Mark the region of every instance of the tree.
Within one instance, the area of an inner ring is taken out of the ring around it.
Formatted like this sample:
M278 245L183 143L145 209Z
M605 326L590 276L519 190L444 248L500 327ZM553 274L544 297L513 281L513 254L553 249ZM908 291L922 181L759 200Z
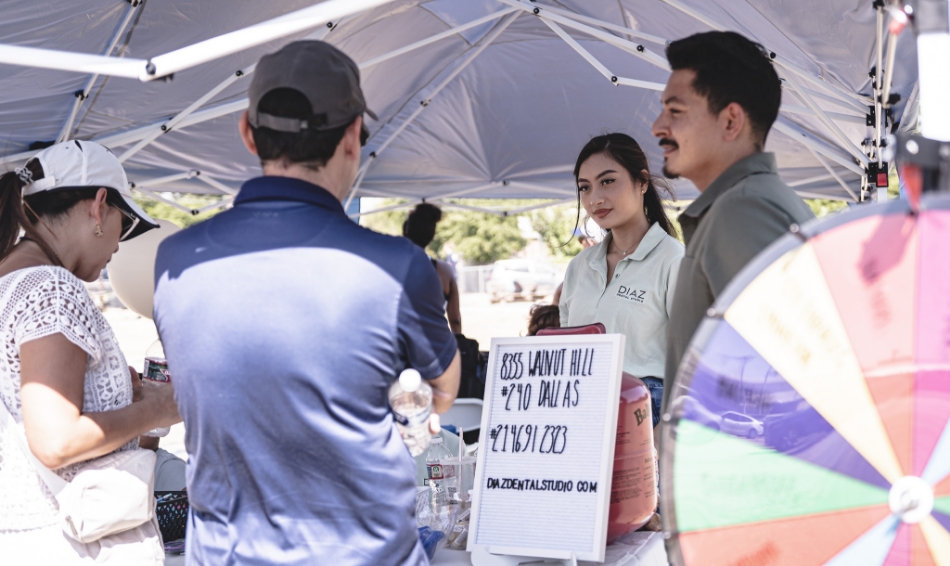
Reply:
M493 214L473 211L452 209L445 207L443 211L443 220L438 224L435 237L428 249L438 257L445 257L442 248L450 242L455 251L467 262L475 264L488 264L500 259L506 259L527 245L517 225L517 218L513 216L506 217ZM394 235L402 235L402 226L410 209L401 209L366 215L360 219L360 224L377 232ZM512 201L498 201L482 199L458 201L461 203L488 208L502 204L507 208L513 207ZM405 200L393 199L384 199L377 204L379 208L402 204Z
M517 223L517 218L513 216L505 216L465 210L447 210L437 228L436 236L430 247L437 255L445 244L451 242L456 252L469 263L478 264L488 264L501 259L506 259L516 252L524 248L526 244Z
M574 234L575 227L580 228L586 215L582 210L578 217L577 204L565 204L536 210L528 213L532 226L540 235L553 257L569 259L575 256L583 249Z

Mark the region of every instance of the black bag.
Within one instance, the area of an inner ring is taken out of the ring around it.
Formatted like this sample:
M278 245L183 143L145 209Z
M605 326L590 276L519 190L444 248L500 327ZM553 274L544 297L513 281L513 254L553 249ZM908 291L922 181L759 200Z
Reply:
M472 398L483 399L485 386L485 372L487 360L483 365L478 342L468 338L461 334L455 334L461 358L461 378L458 398Z

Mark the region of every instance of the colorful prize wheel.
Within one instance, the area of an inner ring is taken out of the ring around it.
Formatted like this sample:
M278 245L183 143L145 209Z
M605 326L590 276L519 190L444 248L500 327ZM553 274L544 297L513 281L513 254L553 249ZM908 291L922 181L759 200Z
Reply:
M698 330L680 371L664 427L660 486L670 561L680 566L950 565L950 270L950 196L929 196L914 215L903 201L860 208L808 226L779 240L749 265L725 291Z

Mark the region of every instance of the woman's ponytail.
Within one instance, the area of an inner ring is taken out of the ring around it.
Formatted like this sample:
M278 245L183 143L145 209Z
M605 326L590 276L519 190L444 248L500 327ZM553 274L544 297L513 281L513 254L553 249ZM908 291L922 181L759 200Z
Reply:
M0 175L0 261L4 260L10 253L20 237L21 231L30 239L35 242L53 263L58 263L58 257L52 249L38 233L34 226L39 219L32 207L24 206L23 190L29 183L44 178L44 173L38 160L32 158L21 168Z

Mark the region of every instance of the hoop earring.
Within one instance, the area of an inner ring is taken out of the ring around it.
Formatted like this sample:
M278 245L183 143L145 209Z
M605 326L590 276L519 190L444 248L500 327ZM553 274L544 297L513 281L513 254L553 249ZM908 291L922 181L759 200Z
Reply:
M95 230L94 233L97 238L101 238L103 234L100 224L96 224Z

